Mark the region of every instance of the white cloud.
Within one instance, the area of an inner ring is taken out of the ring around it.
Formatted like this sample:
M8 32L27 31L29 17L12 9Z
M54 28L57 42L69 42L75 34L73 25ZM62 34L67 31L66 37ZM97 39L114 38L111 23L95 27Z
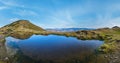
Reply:
M8 20L10 21L8 22L13 22L21 19L17 18L12 18Z
M118 18L114 18L110 20L109 19L109 23L112 25L110 26L120 26L120 17L116 17Z
M58 28L58 27L62 28L67 27L65 28L70 27L74 27L75 23L74 19L71 17L73 17L70 12L69 10L62 10L55 12L50 16L49 16L48 20L49 19L48 21L52 21L50 22L48 27L53 27L51 28L55 27ZM59 25L56 25L57 24Z
M6 6L0 6L0 10L8 9L8 7Z
M118 3L112 3L105 6L105 8L104 8L104 14L100 16L97 16L98 19L97 19L98 25L96 25L96 27L113 27L113 26L120 26L120 16L117 16L117 17L113 17L115 14L114 13L119 13L120 12L120 5L119 2ZM101 23L101 24L100 23ZM98 26L99 25L99 26Z
M20 16L37 16L39 15L35 12L30 10L17 10L19 11L15 11L14 13Z
M0 2L4 4L5 5L9 5L10 6L16 4L14 3L9 0L0 0Z
M16 7L24 7L24 5L20 5L17 1L16 3L16 0L0 0L0 2L6 6L8 6L13 7L11 6Z

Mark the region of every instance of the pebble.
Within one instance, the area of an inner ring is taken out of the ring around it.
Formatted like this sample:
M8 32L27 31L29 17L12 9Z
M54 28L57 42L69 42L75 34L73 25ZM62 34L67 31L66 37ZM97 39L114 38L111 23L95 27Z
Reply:
M106 58L109 56L104 56Z
M113 63L117 62L115 61L113 61Z
M111 60L113 57L110 57Z
M5 58L4 60L8 60L10 58L6 57Z
M118 59L118 57L115 57L115 59Z

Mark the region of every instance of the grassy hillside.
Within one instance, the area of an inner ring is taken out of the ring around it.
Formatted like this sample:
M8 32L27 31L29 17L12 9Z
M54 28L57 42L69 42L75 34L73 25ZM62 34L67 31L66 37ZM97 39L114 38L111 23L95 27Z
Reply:
M10 30L8 31L13 30L22 30L20 29L24 30L28 29L31 30L40 31L44 31L44 29L42 29L42 28L35 25L26 20L19 20L17 21L12 23L5 26L0 29L3 30Z

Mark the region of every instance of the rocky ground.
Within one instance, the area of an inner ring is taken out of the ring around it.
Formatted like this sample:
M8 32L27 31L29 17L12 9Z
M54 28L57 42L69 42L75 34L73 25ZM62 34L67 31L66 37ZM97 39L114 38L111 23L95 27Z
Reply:
M109 58L109 63L120 63L120 43L119 43L115 46L117 46L117 50L116 48L115 52L113 52L110 54L105 55L105 58Z

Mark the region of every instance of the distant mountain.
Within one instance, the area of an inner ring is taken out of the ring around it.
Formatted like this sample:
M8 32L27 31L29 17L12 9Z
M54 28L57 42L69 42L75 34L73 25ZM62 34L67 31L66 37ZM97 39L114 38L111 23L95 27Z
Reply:
M50 28L45 30L50 31L63 32L72 32L82 30L95 30L92 28L60 28L50 29Z
M16 21L1 28L0 29L1 30L14 30L12 31L17 30L33 30L40 31L44 31L44 29L42 29L42 28L35 25L31 23L27 20L19 20L17 21Z

